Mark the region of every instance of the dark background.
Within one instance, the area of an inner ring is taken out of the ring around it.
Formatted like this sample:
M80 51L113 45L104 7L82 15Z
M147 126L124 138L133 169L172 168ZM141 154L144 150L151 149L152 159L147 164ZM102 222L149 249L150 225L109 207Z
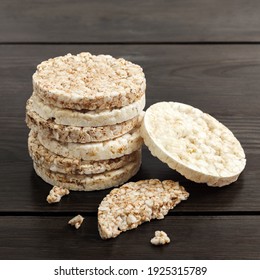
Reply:
M0 259L260 259L260 112L260 44L260 0L198 0L108 1L58 0L38 1L0 0L0 99L1 103L0 120ZM178 206L163 220L147 223L112 240L102 241L97 231L97 207L109 190L88 193L72 192L58 204L50 205L45 201L51 187L35 175L27 149L28 130L25 124L25 104L32 92L31 76L40 62L49 58L70 53L76 54L83 51L88 51L94 54L110 54L116 57L123 57L142 66L147 77L147 106L162 100L183 102L199 108L215 117L231 129L244 147L248 164L236 183L222 188L214 188L189 181L152 156L144 146L142 168L132 180L153 178L178 180L190 193L190 198ZM165 230L172 241L168 246L154 247L149 243L155 230ZM68 220L78 213L86 218L81 228L77 230L67 225Z

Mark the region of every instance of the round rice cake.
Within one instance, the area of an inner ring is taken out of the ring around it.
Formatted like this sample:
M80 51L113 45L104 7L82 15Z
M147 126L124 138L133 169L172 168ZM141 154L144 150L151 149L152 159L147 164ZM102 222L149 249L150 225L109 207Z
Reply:
M42 98L44 102L62 108L67 108L79 110L85 109L89 110L119 108L130 104L139 99L145 93L146 85L145 77L141 67L122 58L116 59L109 55L92 55L86 51L76 55L69 54L49 59L39 64L36 71L33 75L33 87L35 94Z
M95 161L86 161L74 158L69 158L60 156L53 153L40 144L35 133L31 133L28 139L28 145L29 153L34 162L38 165L50 171L68 174L72 174L85 175L96 174L121 168L131 162L140 161L141 157L141 149L138 150L128 155L123 156L118 158L105 160Z
M41 177L44 181L52 185L54 185L67 188L67 189L75 191L92 191L105 189L118 186L126 182L137 173L140 167L141 163L141 159L129 163L122 167L118 169L113 170L98 174L86 175L73 175L53 172L38 165L34 162L34 168L37 175Z
M142 147L143 141L140 135L140 128L136 128L131 131L117 138L110 140L102 142L84 143L86 144L74 143L63 143L58 141L54 139L49 138L45 135L40 132L42 131L37 131L37 137L40 143L47 149L56 154L64 157L81 159L84 160L103 160L112 159L120 157L124 155L130 154Z
M98 142L110 140L118 137L130 131L135 127L141 122L141 117L140 115L126 121L125 122L107 126L91 127L79 127L64 125L56 124L54 120L50 119L46 120L40 117L37 113L33 111L30 100L28 100L26 108L26 122L29 128L36 130L40 130L43 134L58 141L63 142L88 143L89 142Z
M36 112L40 117L46 120L53 119L56 124L75 126L82 127L94 127L112 125L124 122L137 116L141 113L145 106L145 95L144 95L133 103L121 108L102 110L97 109L93 111L83 110L78 111L76 110L65 109L46 104L40 98L33 94L31 98L27 101L32 105L32 110Z
M171 168L176 170L188 179L200 183L205 183L211 186L224 186L236 181L238 177L245 167L246 162L244 150L239 142L229 129L214 118L208 114L204 113L200 110L185 104L174 102L160 102L153 105L146 111L141 128L141 134L145 143L153 155L157 157Z

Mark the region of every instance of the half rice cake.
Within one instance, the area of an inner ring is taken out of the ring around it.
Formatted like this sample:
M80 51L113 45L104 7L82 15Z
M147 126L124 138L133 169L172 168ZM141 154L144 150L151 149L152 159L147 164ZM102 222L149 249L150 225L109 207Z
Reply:
M63 142L85 143L92 142L98 142L105 141L116 138L130 131L137 126L141 122L143 114L137 116L122 123L118 123L113 125L93 127L81 127L65 125L56 124L54 120L50 119L46 120L39 116L32 108L30 100L28 100L26 108L26 121L27 125L30 129L39 130L45 135L58 141Z
M118 186L126 182L137 173L140 167L141 163L141 157L135 161L128 163L122 167L117 169L112 170L97 174L85 175L75 175L67 174L56 172L46 169L35 162L33 164L36 173L46 182L52 185L55 185L66 188L73 191L92 191L101 190L109 188Z
M115 238L122 232L136 228L139 225L152 219L163 219L165 215L167 215L169 210L174 208L180 202L187 199L189 195L179 183L170 180L160 181L156 179L152 179L148 180L143 180L136 182L129 182L118 188L113 189L101 202L98 208L98 227L100 235L102 239Z
M33 87L35 94L44 100L44 102L62 108L68 108L78 110L84 109L89 110L119 108L132 103L139 99L145 93L146 85L145 77L141 67L122 58L116 59L109 55L92 55L88 52L84 52L76 55L69 54L50 59L39 64L36 71L33 75Z
M171 168L177 171L187 178L198 183L205 183L211 186L216 186L220 187L230 184L238 179L238 177L245 167L246 162L244 150L239 142L229 129L211 116L191 106L185 104L174 102L160 102L153 105L146 111L141 128L141 134L151 153L165 163Z
M34 131L34 133L37 133L37 137L39 141L45 148L58 155L65 157L72 158L76 158L84 160L104 160L117 158L127 154L130 154L135 151L142 147L143 141L140 135L139 127L117 138L110 140L102 142L84 143L86 144L76 143L63 143L58 141L54 139L49 138L40 131Z
M132 153L118 158L105 160L95 161L91 161L83 160L75 158L71 158L63 157L51 152L42 145L37 138L37 133L31 132L28 138L28 148L30 156L37 165L42 167L53 172L56 172L74 175L85 175L96 174L121 168L129 163L134 162L139 162L141 159L141 149L137 150Z

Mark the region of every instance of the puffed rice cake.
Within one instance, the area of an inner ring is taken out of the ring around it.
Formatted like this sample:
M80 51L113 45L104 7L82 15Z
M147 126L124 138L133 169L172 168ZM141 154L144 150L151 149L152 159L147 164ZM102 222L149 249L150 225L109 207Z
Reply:
M28 138L28 145L29 153L34 162L38 165L50 171L68 174L86 175L102 173L108 171L118 169L122 167L131 162L135 162L141 160L141 149L137 150L132 153L118 158L105 160L95 161L89 161L83 160L76 158L71 158L60 156L50 151L40 144L39 140L37 138L37 134L32 131Z
M171 168L176 170L188 179L200 183L206 183L210 186L216 186L220 187L230 184L238 179L238 177L245 167L246 162L244 150L239 142L229 129L214 118L198 109L185 104L174 102L159 102L147 109L141 127L141 133L145 144L149 149L153 155L157 157Z
M141 149L143 141L140 135L140 125L144 113L146 80L142 68L121 58L117 59L107 55L100 55L96 56L89 53L82 53L77 55L66 55L47 60L38 65L33 77L33 93L26 105L26 124L31 129L28 139L29 154L33 160L35 172L46 182L73 190L82 190L89 191L103 189L119 185L124 183L137 173L141 164Z
M98 109L103 110L114 108L120 108L130 104L141 98L145 94L146 84L145 76L141 67L122 58L116 59L109 55L92 55L88 52L84 52L76 55L69 54L62 56L52 58L39 64L36 71L33 75L33 89L36 95L43 99L46 104L51 104L56 107L80 110L84 109L89 110L94 110Z
M179 183L170 180L160 181L156 179L152 179L148 180L143 180L136 182L129 182L118 188L112 190L101 202L98 208L98 227L100 235L102 239L115 238L121 233L135 228L139 225L152 219L163 219L165 215L167 215L169 210L174 208L180 202L188 198L189 194Z
M141 163L141 158L138 160L128 163L122 167L117 169L112 170L97 174L85 175L75 175L67 174L56 172L46 169L34 162L33 165L37 175L41 177L44 181L52 185L56 185L75 191L92 191L101 190L109 188L118 186L126 182L137 173L140 167Z
M142 118L143 114L138 115L131 119L127 120L122 123L118 123L113 125L93 127L81 127L57 124L52 118L46 120L41 117L32 109L32 105L31 100L28 100L26 108L26 123L29 128L34 130L38 130L48 138L52 138L58 141L63 142L85 143L92 142L98 142L110 140L118 137L130 131L137 126L140 122Z
M113 125L124 122L137 116L141 113L145 106L146 99L144 95L139 99L133 103L120 108L118 108L103 110L98 109L90 111L88 110L74 110L63 108L56 107L52 105L46 104L37 96L34 93L27 102L32 105L32 110L36 112L40 117L46 120L53 119L57 125L58 124L81 127L95 127L102 126Z
M142 147L143 141L140 135L139 127L117 138L110 140L101 142L80 144L81 143L63 143L53 139L49 138L45 135L39 130L38 131L37 137L39 141L45 148L58 155L65 157L72 158L76 158L86 160L104 160L117 158L127 154L130 154Z

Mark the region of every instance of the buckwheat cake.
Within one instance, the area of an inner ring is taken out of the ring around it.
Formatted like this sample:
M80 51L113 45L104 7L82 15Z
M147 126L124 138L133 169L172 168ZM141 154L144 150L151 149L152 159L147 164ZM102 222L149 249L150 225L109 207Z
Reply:
M163 219L165 215L167 215L169 210L174 208L180 202L187 199L189 195L179 183L170 180L160 181L156 179L152 179L148 180L143 180L136 182L129 182L118 188L113 189L101 202L98 208L98 227L100 235L102 239L115 238L121 233L135 228L139 225L152 219Z
M36 71L33 75L33 87L34 93L42 99L47 104L51 104L56 107L80 110L84 109L89 110L104 110L114 108L120 108L130 104L140 99L145 94L146 84L144 73L141 67L122 58L117 59L109 55L93 55L87 52L85 52L75 55L69 54L62 56L52 58L39 64Z
M224 186L230 184L238 179L238 177L245 167L246 162L244 150L239 142L229 129L214 118L208 114L204 113L200 110L185 104L174 102L159 102L147 109L141 128L141 134L145 143L148 147L153 155L157 157L171 168L176 170L188 179L200 183L206 183L210 186Z

